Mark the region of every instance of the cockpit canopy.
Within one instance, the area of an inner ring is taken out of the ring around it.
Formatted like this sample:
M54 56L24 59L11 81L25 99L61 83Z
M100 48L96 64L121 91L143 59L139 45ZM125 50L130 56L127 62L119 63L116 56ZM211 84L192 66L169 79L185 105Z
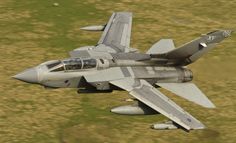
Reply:
M61 60L56 61L49 64L47 64L48 69L52 72L63 71L71 71L75 70L86 69L95 68L97 66L97 62L96 59L87 58L85 59L78 58L75 58L71 59L66 59L61 61Z

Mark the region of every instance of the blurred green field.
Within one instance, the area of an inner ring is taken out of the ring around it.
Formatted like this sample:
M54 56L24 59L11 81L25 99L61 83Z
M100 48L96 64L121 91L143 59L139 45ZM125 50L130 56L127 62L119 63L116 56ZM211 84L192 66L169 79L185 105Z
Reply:
M76 89L66 89L48 90L36 85L30 85L13 79L10 77L25 69L36 65L48 60L66 58L69 51L80 46L95 45L99 38L101 33L92 33L81 31L79 27L98 24L105 24L113 11L130 11L134 14L132 34L132 46L144 51L161 38L174 38L177 46L210 31L218 29L229 29L236 30L236 1L218 0L175 0L116 0L112 1L106 0L48 0L42 1L34 0L28 1L0 0L0 53L1 57L0 64L0 143L94 143L104 142L109 143L179 143L183 142L200 143L236 143L236 33L226 40L208 54L189 67L194 71L194 81L202 90L216 105L217 109L206 109L179 98L165 91L171 98L207 126L206 130L195 130L188 133L181 130L163 131L152 130L149 128L152 123L165 121L167 119L161 115L149 116L126 116L116 115L109 112L112 107L127 104L124 100L130 96L125 92L117 91L105 94L77 94ZM60 6L54 6L55 1Z

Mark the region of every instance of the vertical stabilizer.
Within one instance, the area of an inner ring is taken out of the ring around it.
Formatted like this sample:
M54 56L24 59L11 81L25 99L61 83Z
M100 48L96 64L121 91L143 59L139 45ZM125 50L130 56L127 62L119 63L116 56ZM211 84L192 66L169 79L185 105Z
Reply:
M210 50L213 48L220 42L231 35L232 31L230 30L217 30L204 35L194 40L183 45L178 48L173 50L166 53L165 54L165 58L178 61L180 65L187 65L194 62L205 54Z

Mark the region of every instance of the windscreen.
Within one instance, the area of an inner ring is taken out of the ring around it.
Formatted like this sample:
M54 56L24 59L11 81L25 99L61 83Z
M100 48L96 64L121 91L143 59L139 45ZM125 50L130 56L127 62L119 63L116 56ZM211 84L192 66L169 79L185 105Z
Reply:
M82 61L78 58L76 59L71 59L63 61L63 62L65 65L66 70L77 70L82 68Z
M49 64L47 64L48 69L50 69L62 63L60 62L62 61L56 61Z
M96 67L97 63L95 59L84 59L83 62L83 69L94 68Z
M65 70L63 65L61 65L51 71L52 72L64 71Z
M63 61L66 70L75 70L84 69L95 68L97 66L97 62L96 59L87 59L75 58L73 59L68 59Z

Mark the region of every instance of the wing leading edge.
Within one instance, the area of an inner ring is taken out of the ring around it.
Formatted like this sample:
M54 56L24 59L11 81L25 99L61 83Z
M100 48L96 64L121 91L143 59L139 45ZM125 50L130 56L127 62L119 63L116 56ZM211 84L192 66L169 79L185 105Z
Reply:
M204 125L199 121L192 116L181 108L181 107L176 104L171 100L156 89L146 81L144 80L138 80L131 78L124 78L122 79L110 81L110 83L123 89L127 90L134 97L148 106L162 114L176 123L187 130L196 129L203 129Z

